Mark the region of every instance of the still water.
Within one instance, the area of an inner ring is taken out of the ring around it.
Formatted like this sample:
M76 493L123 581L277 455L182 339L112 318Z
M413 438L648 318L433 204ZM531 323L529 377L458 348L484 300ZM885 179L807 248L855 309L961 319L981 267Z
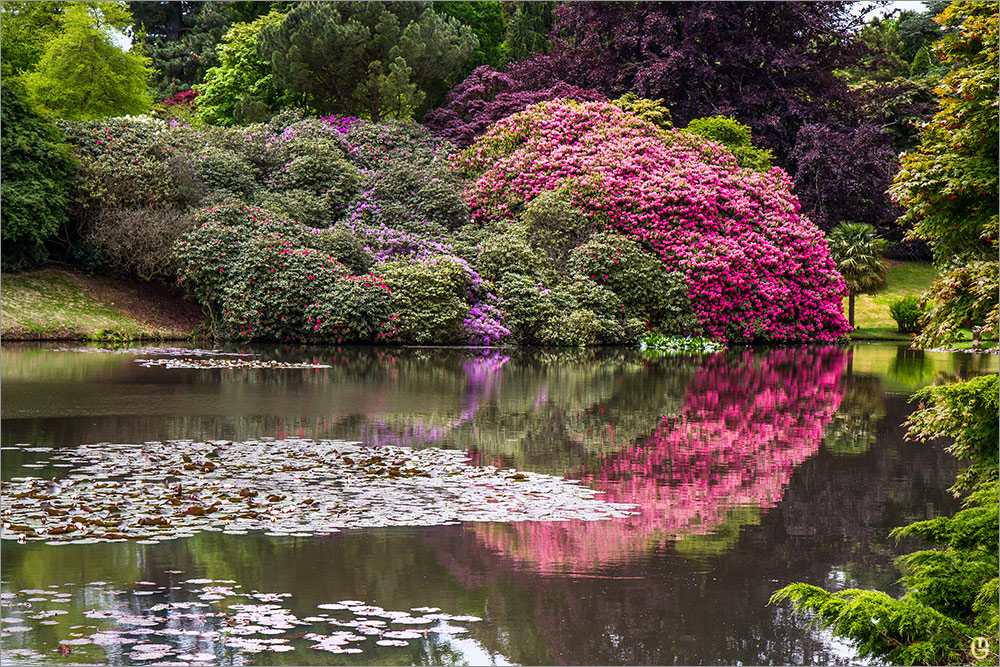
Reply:
M895 526L955 511L957 503L947 492L958 466L939 443L905 443L901 424L914 407L907 400L920 387L997 371L996 356L916 352L894 345L737 349L711 356L647 358L626 348L560 352L514 350L243 347L261 358L329 365L310 369L178 369L140 366L132 353L55 351L56 345L14 344L2 347L2 480L66 475L50 456L82 444L178 440L337 439L374 445L467 450L472 464L557 475L601 491L600 499L637 505L638 514L604 521L484 523L359 529L308 537L206 532L157 544L2 542L3 663L228 664L801 664L851 662L855 652L782 606L766 606L772 591L796 580L833 588L863 586L899 593L894 557L915 547L886 538ZM394 639L392 623L409 619L416 627ZM326 639L335 631L354 634L355 639Z

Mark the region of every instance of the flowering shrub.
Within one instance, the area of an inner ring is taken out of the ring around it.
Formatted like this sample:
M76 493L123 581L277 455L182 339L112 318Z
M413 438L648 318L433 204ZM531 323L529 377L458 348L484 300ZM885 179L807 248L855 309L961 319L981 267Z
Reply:
M740 168L732 154L719 144L676 131L666 132L609 104L554 101L537 105L499 122L455 160L456 169L474 179L466 191L473 219L480 224L512 222L541 193L571 185L589 186L590 197L573 200L588 215L607 219L606 227L650 247L672 272L682 272L691 306L704 331L713 338L733 340L836 340L849 330L842 314L843 280L836 271L821 232L801 215L787 175L778 168L762 173Z
M198 201L203 194L203 186L192 163L175 155L165 138L169 126L149 119L110 119L106 121L91 121L61 124L70 144L80 161L81 170L74 182L72 197L75 201L74 212L78 217L96 214L102 207L138 207L171 204L185 206Z
M196 215L196 228L177 242L174 254L179 273L178 283L186 287L217 317L216 330L220 337L241 340L284 340L331 343L361 340L375 340L392 332L388 287L376 276L350 276L347 268L317 246L322 245L322 236L295 222L243 204L231 204L222 207L205 209Z
M390 289L380 277L371 274L349 276L337 281L332 289L322 295L321 300L308 306L305 311L306 328L306 340L322 343L361 342L379 341L396 336L395 321L398 317L392 313L389 305Z

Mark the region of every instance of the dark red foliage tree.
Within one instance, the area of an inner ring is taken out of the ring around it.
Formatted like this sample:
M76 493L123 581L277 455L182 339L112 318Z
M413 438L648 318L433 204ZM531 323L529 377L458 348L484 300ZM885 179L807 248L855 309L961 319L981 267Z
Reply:
M448 140L460 147L465 147L497 121L523 110L532 104L559 98L586 101L603 100L604 96L598 91L580 88L559 79L553 62L545 56L536 56L513 66L503 72L497 72L487 66L481 66L449 93L444 106L429 112L424 119L424 124L437 136Z
M754 143L773 150L777 164L794 176L803 208L826 230L842 220L869 222L889 233L898 214L884 195L895 167L895 156L885 148L883 133L864 123L863 103L833 71L858 62L867 47L854 37L862 18L850 12L851 2L722 2L700 3L660 2L567 2L558 8L548 65L560 73L560 79L577 86L595 89L612 98L630 90L642 97L665 100L679 128L695 118L713 115L731 115L752 128ZM862 155L868 172L846 161ZM817 139L822 133L833 142L824 147Z
M800 199L812 202L813 210L811 220L827 231L846 218L834 218L833 214L851 212L850 222L894 221L900 213L887 194L885 184L890 182L898 169L892 137L872 122L864 122L854 129L835 123L813 123L805 125L799 130L789 161L795 170L795 190ZM893 224L884 230L884 237L898 244L903 240L904 231L900 226Z

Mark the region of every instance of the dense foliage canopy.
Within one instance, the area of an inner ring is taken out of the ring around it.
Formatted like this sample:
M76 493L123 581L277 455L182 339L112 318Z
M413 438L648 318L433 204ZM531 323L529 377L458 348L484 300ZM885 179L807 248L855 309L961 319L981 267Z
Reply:
M77 166L60 132L48 121L31 108L19 83L5 80L0 85L3 102L0 108L0 144L2 148L0 184L2 205L2 271L16 271L34 266L48 256L44 243L57 233L66 220L66 193L69 180Z
M998 318L997 294L1000 284L997 280L998 226L998 182L1000 175L998 120L998 58L998 7L992 3L956 2L937 17L940 22L951 29L933 48L939 59L954 66L935 89L942 107L921 133L919 147L904 156L891 190L892 197L907 210L904 217L913 227L911 235L930 244L936 262L946 273L928 296L937 303L928 311L920 341L926 345L954 340L961 326L984 325L996 335Z

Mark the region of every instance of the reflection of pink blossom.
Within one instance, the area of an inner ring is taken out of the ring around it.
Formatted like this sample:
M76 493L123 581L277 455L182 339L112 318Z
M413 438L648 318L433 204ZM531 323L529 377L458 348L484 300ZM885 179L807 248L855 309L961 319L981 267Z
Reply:
M842 349L834 348L773 349L758 357L748 350L736 361L721 355L710 358L691 381L682 414L675 417L665 416L652 434L615 453L605 455L571 475L603 492L605 501L638 504L640 514L606 522L565 522L477 525L472 528L490 548L543 570L584 570L619 561L674 538L714 533L736 507L755 507L765 511L778 505L795 469L818 451L826 424L839 407L843 392L840 382L845 357Z

